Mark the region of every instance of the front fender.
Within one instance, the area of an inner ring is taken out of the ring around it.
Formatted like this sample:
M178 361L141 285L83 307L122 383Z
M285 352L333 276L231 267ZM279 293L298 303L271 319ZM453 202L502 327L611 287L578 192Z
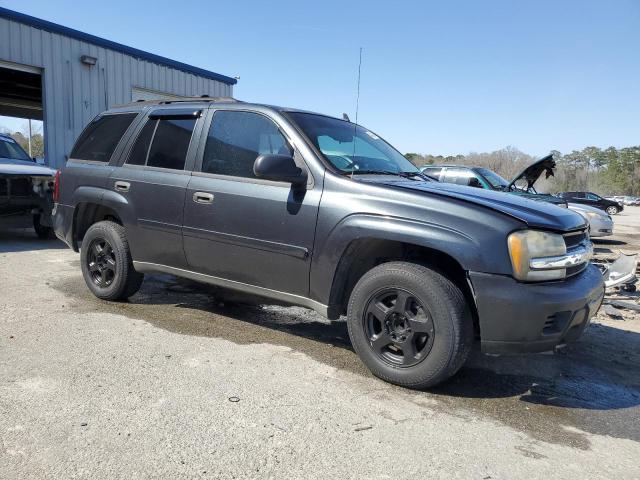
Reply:
M498 238L492 229L467 232L455 227L418 220L371 214L353 214L342 219L317 246L313 256L311 278L311 297L325 304L329 303L330 293L337 269L343 256L352 242L363 239L389 240L424 247L445 253L454 259L467 271L491 271L495 273L510 272L511 268L504 238Z

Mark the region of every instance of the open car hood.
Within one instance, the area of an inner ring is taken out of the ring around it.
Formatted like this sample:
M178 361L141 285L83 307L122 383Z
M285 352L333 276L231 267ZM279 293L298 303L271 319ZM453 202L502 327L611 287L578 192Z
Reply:
M507 188L509 190L513 190L516 182L521 179L525 179L527 183L527 191L532 188L544 171L546 179L554 175L554 171L556 164L555 160L553 158L553 154L550 154L535 162L527 167L511 181Z

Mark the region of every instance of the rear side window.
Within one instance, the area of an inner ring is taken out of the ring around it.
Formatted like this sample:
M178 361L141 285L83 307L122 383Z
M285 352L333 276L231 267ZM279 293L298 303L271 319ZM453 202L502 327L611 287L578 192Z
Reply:
M262 115L250 112L230 111L217 111L214 116L207 138L201 172L248 178L255 178L253 171L254 162L259 155L266 154L273 154L294 155L291 147L274 122Z
M87 126L77 141L71 153L70 157L74 159L95 161L102 162L108 162L121 138L134 119L138 115L135 113L129 113L125 114L118 114L104 115L100 117Z
M185 119L162 118L149 120L140 133L126 163L136 165L143 165L178 170L184 169L188 149L196 120L195 118Z
M149 120L146 124L139 135L126 163L136 165L145 165L147 158L151 141L157 125L157 120Z

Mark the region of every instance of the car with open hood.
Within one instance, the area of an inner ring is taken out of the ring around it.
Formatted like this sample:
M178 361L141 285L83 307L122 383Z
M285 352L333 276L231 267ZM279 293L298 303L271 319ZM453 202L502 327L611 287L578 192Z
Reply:
M567 207L567 202L553 195L538 193L533 186L543 174L548 178L553 175L556 164L552 154L550 154L528 166L512 180L508 181L495 172L487 168L461 165L426 165L421 167L421 171L430 177L444 183L450 183L510 193L535 200L548 202L563 207Z
M241 102L227 98L201 98L137 103L113 108L95 118L79 137L58 180L54 220L56 234L80 254L80 266L87 288L103 300L135 299L145 274L171 274L260 297L262 303L284 303L307 307L335 321L345 315L353 348L373 373L382 379L410 388L426 388L448 379L463 365L476 339L486 353L543 352L579 338L600 306L605 291L601 272L589 262L593 250L583 217L569 210L522 196L432 181L376 133L350 121L301 110Z
M52 200L55 170L39 164L25 152L23 148L9 135L0 134L0 220L7 220L18 216L31 215L36 234L41 238L53 238L53 233L51 220Z

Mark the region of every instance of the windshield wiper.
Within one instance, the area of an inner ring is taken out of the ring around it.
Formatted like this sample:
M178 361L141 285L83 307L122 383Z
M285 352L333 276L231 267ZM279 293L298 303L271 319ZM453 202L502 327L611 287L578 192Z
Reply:
M361 174L382 175L386 175L399 176L403 178L414 179L412 178L418 177L428 181L432 181L426 175L420 172L402 172L379 170L355 170L349 174Z

